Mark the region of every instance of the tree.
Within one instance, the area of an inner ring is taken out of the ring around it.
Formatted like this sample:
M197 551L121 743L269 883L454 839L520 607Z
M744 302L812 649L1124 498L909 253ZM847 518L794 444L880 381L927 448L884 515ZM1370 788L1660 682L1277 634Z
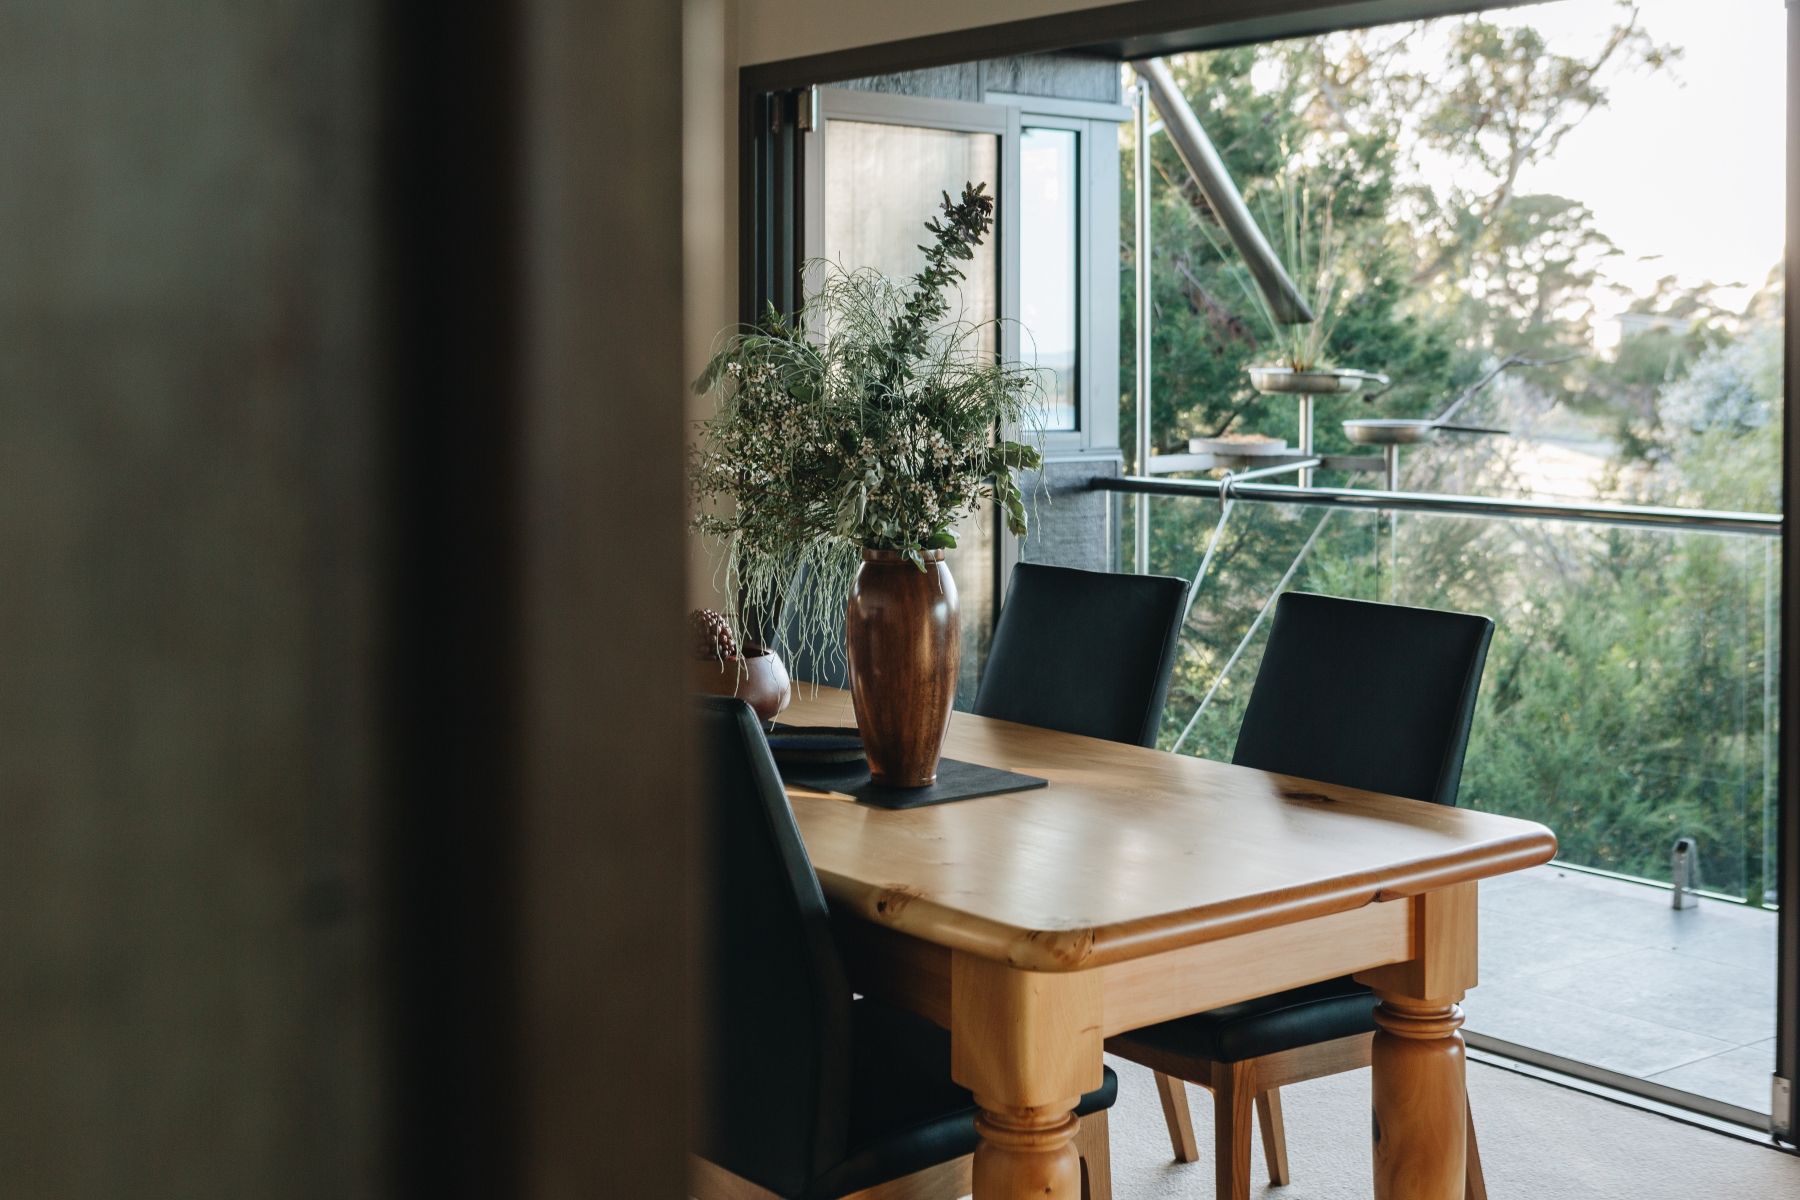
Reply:
M1616 0L1621 17L1592 57L1579 58L1553 51L1539 31L1529 26L1507 28L1478 16L1455 23L1444 67L1419 85L1415 94L1435 99L1415 130L1421 143L1476 169L1480 184L1454 186L1429 213L1426 228L1435 247L1413 275L1416 284L1436 284L1466 268L1505 226L1501 219L1514 202L1517 182L1524 168L1549 156L1590 113L1607 103L1606 72L1637 66L1657 71L1675 60L1679 52L1654 42L1640 26L1637 6L1629 0Z

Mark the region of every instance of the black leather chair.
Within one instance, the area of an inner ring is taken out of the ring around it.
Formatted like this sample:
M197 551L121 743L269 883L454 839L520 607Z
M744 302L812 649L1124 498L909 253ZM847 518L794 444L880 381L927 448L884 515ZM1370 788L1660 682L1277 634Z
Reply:
M1480 681L1493 626L1486 617L1291 593L1279 599L1270 638L1241 726L1233 762L1303 778L1454 806ZM1107 1050L1153 1068L1177 1160L1198 1158L1183 1080L1214 1092L1217 1200L1244 1200L1248 1196L1251 1102L1257 1110L1272 1184L1289 1181L1278 1087L1368 1065L1374 996L1355 980L1343 977L1109 1038ZM1472 1200L1485 1196L1471 1119L1467 1191Z
M983 716L1148 747L1155 744L1187 597L1188 583L1176 578L1099 572L1025 563L1015 566L972 711Z
M852 995L831 933L827 908L758 721L746 703L726 697L699 700L704 755L710 770L708 840L714 894L708 909L708 1100L695 1138L691 1194L698 1200L735 1200L756 1195L796 1200L878 1199L903 1187L909 1200L967 1195L970 1157L977 1144L974 1098L951 1080L949 1035L908 1012ZM1076 1149L1082 1154L1085 1196L1110 1200L1106 1156L1106 1111L1116 1099L1117 1078L1107 1069L1102 1087L1082 1098Z

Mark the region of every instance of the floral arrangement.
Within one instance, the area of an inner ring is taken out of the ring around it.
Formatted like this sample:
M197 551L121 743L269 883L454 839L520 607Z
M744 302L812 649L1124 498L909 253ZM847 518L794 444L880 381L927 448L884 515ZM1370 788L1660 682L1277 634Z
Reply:
M828 263L814 264L821 283L798 320L769 311L759 325L730 333L695 385L697 391L718 395L718 412L702 424L692 467L698 531L719 541L725 592L768 625L785 603L789 635L809 651L821 651L841 620L851 577L864 547L899 552L923 569L926 552L955 546L954 527L986 498L998 503L1013 534L1027 533L1027 513L1015 473L1042 465L1036 446L1007 437L1033 419L1037 371L998 360L981 342L989 326L949 317L949 290L992 226L993 199L972 184L956 199L944 195L941 217L926 221L925 265L904 284L869 270L846 271Z

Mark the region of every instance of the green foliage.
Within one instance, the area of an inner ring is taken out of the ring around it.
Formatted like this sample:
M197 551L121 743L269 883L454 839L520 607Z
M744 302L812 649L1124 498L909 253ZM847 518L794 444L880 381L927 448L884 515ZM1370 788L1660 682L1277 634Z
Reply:
M1023 426L1033 414L1037 373L982 351L983 325L946 319L948 291L992 225L993 200L972 184L956 200L945 194L942 218L929 221L924 268L905 285L868 270L847 271L819 263L822 282L798 321L769 310L760 326L731 333L695 385L719 396L718 413L703 423L691 473L697 508L696 528L719 543L723 589L748 613L768 615L788 605L788 626L804 651L827 654L861 548L898 551L923 569L925 552L955 546L953 527L985 499L998 504L1011 531L1024 537L1028 520L1016 473L1042 465L1037 447L997 435Z
M1210 212L1202 214L1198 227L1222 262L1222 273L1230 278L1259 320L1264 337L1260 365L1278 365L1300 373L1331 365L1327 359L1333 329L1341 314L1344 282L1335 214L1336 194L1328 189L1316 195L1310 182L1285 167L1276 181L1276 207L1272 212L1266 202L1258 219L1263 229L1270 232L1273 250L1313 316L1309 322L1285 323L1278 317L1244 261L1214 227Z

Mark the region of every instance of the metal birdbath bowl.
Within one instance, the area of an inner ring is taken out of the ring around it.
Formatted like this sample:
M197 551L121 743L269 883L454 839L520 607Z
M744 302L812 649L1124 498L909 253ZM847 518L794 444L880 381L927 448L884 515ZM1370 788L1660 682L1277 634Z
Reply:
M1353 444L1380 446L1383 452L1387 490L1398 490L1399 447L1432 441L1440 431L1484 435L1507 435L1509 430L1447 423L1442 419L1364 418L1342 421L1343 431Z
M1365 385L1374 385L1374 389L1366 394L1366 399L1373 399L1392 386L1389 377L1382 374L1350 369L1318 368L1302 371L1284 366L1252 366L1247 369L1253 387L1265 394L1297 395L1305 397L1348 394L1361 392Z
M1252 366L1247 369L1253 388L1265 394L1294 396L1298 399L1299 452L1307 457L1313 453L1314 397L1363 393L1365 399L1372 400L1387 390L1392 383L1387 375L1346 368L1315 368L1302 371L1286 366ZM1303 487L1311 485L1311 469L1301 469L1297 482ZM1364 392L1365 385L1372 385L1372 390Z

